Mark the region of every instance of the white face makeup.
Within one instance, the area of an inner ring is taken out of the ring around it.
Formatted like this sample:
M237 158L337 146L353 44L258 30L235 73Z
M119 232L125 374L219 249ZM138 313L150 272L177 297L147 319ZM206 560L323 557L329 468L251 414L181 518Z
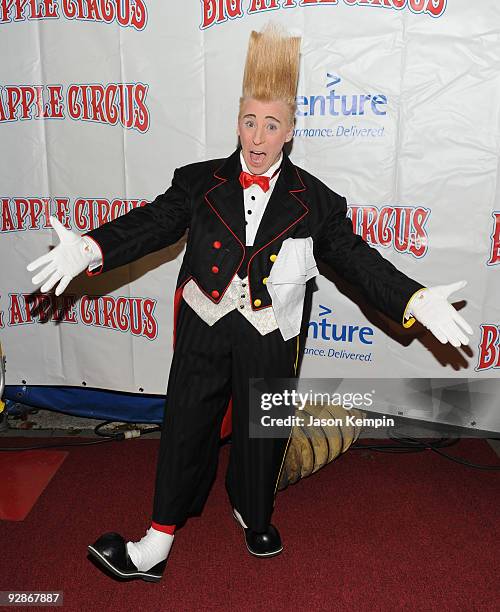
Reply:
M287 106L283 101L263 102L253 99L246 99L242 105L237 132L241 143L243 156L249 170L254 174L264 174L274 163L278 159L284 144L292 139L294 126L289 123L289 111Z

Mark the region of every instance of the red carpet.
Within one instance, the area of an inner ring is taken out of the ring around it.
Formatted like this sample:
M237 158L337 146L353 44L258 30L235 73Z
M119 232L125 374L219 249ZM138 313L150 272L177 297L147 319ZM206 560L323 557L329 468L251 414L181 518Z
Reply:
M498 610L499 473L475 470L444 460L432 453L392 455L353 450L323 470L278 494L274 519L282 535L285 551L274 559L255 559L246 552L241 531L231 516L223 485L229 447L222 448L218 478L202 517L191 520L178 532L163 581L158 584L135 581L123 584L104 575L88 558L85 547L105 531L119 531L129 540L143 536L150 517L158 440L134 440L72 449L24 522L0 521L0 590L64 590L64 610L137 610L146 611L250 610L283 611L288 610L368 611L425 610ZM464 440L448 451L477 463L498 463L498 459L484 440ZM21 444L20 439L2 439L2 446Z
M38 450L36 451L27 451L16 453L0 453L0 475L1 480L0 497L0 519L15 521L20 521L24 520L38 498L59 468L69 453L56 450Z

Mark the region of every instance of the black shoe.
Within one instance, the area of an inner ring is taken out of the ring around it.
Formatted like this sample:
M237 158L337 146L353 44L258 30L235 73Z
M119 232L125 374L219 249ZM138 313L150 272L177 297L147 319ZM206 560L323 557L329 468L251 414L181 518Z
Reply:
M128 553L126 543L121 535L117 533L111 532L103 535L92 545L88 546L89 554L103 566L120 578L129 579L140 578L146 581L157 582L161 580L166 564L166 559L150 569L146 571L139 571L133 563Z
M273 525L269 525L268 530L264 533L258 533L244 526L244 525L233 509L233 516L238 523L244 530L247 549L253 555L259 557L270 557L280 554L283 548L279 532Z

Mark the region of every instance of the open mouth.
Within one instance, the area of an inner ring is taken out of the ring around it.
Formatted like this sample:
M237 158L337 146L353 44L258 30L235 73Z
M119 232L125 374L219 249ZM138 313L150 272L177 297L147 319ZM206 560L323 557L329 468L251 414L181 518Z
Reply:
M266 153L257 151L250 151L250 159L253 165L257 166L262 164L263 163L266 156Z

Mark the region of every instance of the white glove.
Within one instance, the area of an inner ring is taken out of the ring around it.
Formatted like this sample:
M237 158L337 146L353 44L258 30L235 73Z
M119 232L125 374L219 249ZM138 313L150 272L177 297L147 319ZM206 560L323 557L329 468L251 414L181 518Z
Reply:
M54 217L50 217L51 224L57 233L61 243L46 254L36 259L27 266L27 271L32 271L44 264L48 264L32 279L33 284L38 285L45 281L41 288L41 292L47 292L60 280L55 292L57 296L61 295L71 280L87 268L92 258L92 253L87 244L79 235L67 229Z
M466 286L466 280L446 285L441 285L424 289L413 296L408 305L408 309L414 317L428 329L443 344L450 342L453 346L457 347L469 344L469 339L465 332L470 335L474 333L471 327L447 300L448 296L454 292Z

